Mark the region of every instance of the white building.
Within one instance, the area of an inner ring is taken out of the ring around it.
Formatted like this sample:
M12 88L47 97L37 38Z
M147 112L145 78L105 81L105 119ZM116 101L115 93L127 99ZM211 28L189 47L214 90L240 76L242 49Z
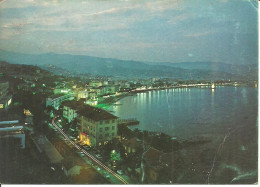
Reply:
M62 102L68 100L73 100L74 98L74 94L72 93L64 95L61 94L57 95L54 95L46 99L46 107L49 106L51 106L57 110Z
M18 120L15 120L11 121L0 121L0 138L17 138L21 140L21 148L24 149L25 147L25 135L23 130L23 126L21 125L20 124Z
M78 102L74 100L72 101L65 101L63 104L63 117L67 119L69 123L78 116L77 114Z
M84 90L80 91L77 91L75 94L76 99L79 100L82 98L84 99L88 98L88 91L82 91Z
M9 90L9 83L7 82L0 82L0 111L3 110L9 109L7 108L11 105L12 101L12 95Z
M79 111L79 124L78 122L79 127L78 132L79 133L80 141L87 145L92 146L99 146L103 144L105 144L112 139L117 137L117 128L118 122L117 117L111 114L104 110L87 105Z
M94 80L96 81L91 81L90 84L91 87L97 87L102 86L102 82L98 81Z
M82 143L90 146L96 146L101 145L112 139L117 137L117 126L118 122L117 117L102 109L91 106L78 101L72 100L74 101L67 101L63 103L64 107L63 108L63 117L65 117L69 122L76 118L78 119L78 132L80 140Z

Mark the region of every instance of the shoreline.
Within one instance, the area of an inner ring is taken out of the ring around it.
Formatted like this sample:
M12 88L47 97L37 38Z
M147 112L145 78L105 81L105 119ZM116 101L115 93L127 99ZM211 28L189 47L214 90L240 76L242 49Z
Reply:
M132 90L128 92L122 92L122 94L120 95L110 97L99 103L96 107L104 109L108 109L110 106L115 105L116 102L124 98L124 97L136 95L138 93L145 93L150 91L163 90L171 89L186 88L193 88L210 89L216 89L216 87L223 86L232 86L236 87L247 86L252 86L247 84L234 85L230 83L225 83L227 84L217 84L216 83L215 88L211 88L211 85L209 84L200 84L190 85L172 86L168 87L156 88L137 90Z

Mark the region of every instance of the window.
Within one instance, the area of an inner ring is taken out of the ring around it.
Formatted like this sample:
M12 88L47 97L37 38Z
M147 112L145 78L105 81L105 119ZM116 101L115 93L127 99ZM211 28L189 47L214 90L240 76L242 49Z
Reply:
M109 136L108 132L106 135L105 133L105 137L109 137Z
M116 134L112 133L112 137L113 136Z
M109 120L106 120L105 123L108 124L109 122Z
M102 132L103 129L101 128L100 127L99 132Z
M112 126L112 130L116 129L115 128L115 126Z
M115 120L112 120L112 123L115 123Z
M105 130L108 131L109 129L109 127L105 127Z
M103 139L103 136L101 135L98 137L101 139Z
M100 121L101 126L103 123L103 121Z

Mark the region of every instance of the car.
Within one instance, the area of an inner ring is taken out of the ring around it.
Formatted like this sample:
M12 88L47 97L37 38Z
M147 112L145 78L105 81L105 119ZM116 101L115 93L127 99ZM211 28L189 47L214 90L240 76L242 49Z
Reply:
M107 175L104 177L109 178L110 178L110 175Z
M87 148L91 148L87 145L83 145L82 147L86 149Z
M102 159L102 156L98 154L95 156L99 159Z
M123 174L122 170L118 170L117 172L118 174L123 175Z
M98 166L97 170L100 171L101 170Z

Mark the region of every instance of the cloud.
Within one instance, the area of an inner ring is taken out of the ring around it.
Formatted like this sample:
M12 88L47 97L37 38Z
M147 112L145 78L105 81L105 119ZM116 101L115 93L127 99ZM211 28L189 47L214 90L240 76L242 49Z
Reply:
M194 1L182 0L144 0L140 1L132 0L127 1L123 0L115 0L111 1L101 0L23 0L9 0L0 2L0 42L2 46L13 51L25 50L30 51L42 50L62 53L63 50L69 53L95 54L100 56L104 55L117 58L131 58L131 56L141 59L161 60L163 61L186 58L188 53L197 54L192 57L198 57L199 53L194 51L199 47L200 51L207 51L209 47L207 44L216 42L226 44L223 38L229 37L233 38L233 31L237 31L235 37L239 43L242 36L249 37L256 33L255 19L256 13L252 9L250 2L239 0L198 0ZM218 36L217 40L211 35ZM239 22L239 27L235 27Z
M194 33L195 32L184 34L185 37L198 37L210 35L215 33L218 31L213 31L215 30L211 31L205 31Z
M164 1L155 1L149 2L149 0L146 4L146 7L150 10L148 11L155 12L161 12L159 13L169 10L180 9L181 7L180 5L184 2L181 0L166 0Z

